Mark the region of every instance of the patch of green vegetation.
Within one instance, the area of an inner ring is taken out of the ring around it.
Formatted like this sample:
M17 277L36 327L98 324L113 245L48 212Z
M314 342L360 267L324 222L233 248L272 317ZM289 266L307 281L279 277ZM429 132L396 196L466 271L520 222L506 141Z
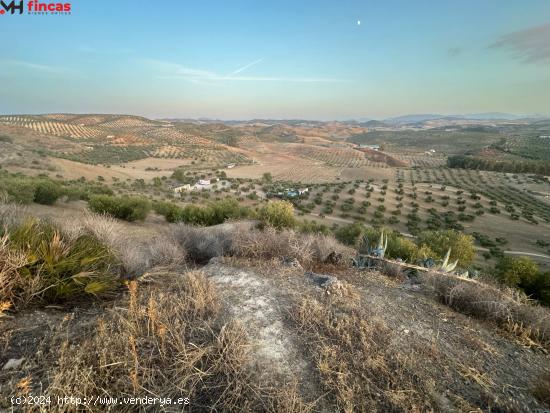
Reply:
M550 272L543 273L539 269L536 263L528 257L502 257L495 268L495 277L504 284L514 287L519 288L532 297L538 300L545 305L550 306Z
M68 201L82 199L87 200L91 194L107 194L112 195L112 190L108 187L99 183L87 182L84 180L68 181L54 180L44 176L31 177L20 174L12 174L2 171L0 174L0 194L4 194L8 202L13 202L23 204L29 204L33 202L48 205L55 203L59 199L65 196Z
M9 302L18 309L34 302L42 302L49 303L70 300L85 296L101 296L112 292L119 284L112 270L116 265L115 258L107 247L91 234L84 233L69 237L54 225L34 219L30 219L18 226L8 229L6 241L0 249L0 256L12 265L16 262L10 278L3 281L0 300Z
M52 155L54 156L71 160L78 162L97 165L100 164L115 164L128 162L143 159L149 156L150 152L154 150L154 146L124 146L102 145L96 145L90 150L69 154L65 154L53 153Z
M107 214L117 218L132 222L132 221L143 220L146 218L151 208L151 202L146 198L134 196L128 196L118 197L107 195L92 195L89 199L89 208L94 212L101 214Z
M528 159L522 160L512 160L488 158L484 158L467 155L455 155L449 157L447 161L448 168L453 168L494 171L516 173L533 173L543 175L550 175L550 163L546 160L532 160Z
M188 205L181 207L171 202L158 201L153 203L153 207L156 212L165 217L168 222L183 222L195 225L207 226L220 224L229 219L242 219L253 215L253 210L240 204L236 199L231 198L227 198L222 200L211 202L204 206Z

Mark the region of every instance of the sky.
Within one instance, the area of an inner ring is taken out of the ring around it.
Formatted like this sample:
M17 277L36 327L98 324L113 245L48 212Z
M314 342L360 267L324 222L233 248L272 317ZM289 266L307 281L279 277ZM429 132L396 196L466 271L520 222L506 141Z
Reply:
M240 119L264 118L339 119L364 119L423 113L460 114L498 111L520 114L550 114L550 0L481 0L442 1L412 0L361 1L343 0L213 1L71 0L71 15L0 15L0 114L54 113L120 113L153 117Z

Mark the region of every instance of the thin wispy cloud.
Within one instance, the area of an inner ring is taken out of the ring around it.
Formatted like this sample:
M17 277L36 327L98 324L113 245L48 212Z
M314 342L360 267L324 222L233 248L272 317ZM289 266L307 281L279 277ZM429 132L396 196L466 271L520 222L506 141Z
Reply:
M243 66L236 70L232 72L227 76L230 76L235 75L242 72L259 63L264 59L262 58L260 58L244 66Z
M0 67L6 68L6 70L15 69L20 69L29 70L37 72L53 74L66 74L72 72L72 69L62 66L48 65L25 61L19 60L10 59L0 60Z
M533 63L550 60L550 22L542 25L530 28L525 30L513 32L502 36L494 43L490 47L496 49L505 49L511 51L515 58L524 62Z
M189 67L175 63L152 59L145 59L142 61L158 72L157 78L177 78L189 81L194 83L235 81L250 82L248 81L265 82L294 82L301 83L346 82L346 80L333 78L317 77L297 77L275 76L249 76L237 75L259 62L263 59L259 59L244 66L243 66L227 75L223 75L212 71L194 68Z

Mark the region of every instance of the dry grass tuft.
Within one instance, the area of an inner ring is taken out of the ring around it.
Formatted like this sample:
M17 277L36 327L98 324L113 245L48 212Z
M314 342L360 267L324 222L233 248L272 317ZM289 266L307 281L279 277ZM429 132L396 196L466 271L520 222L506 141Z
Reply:
M291 386L281 386L280 390L257 383L248 359L249 344L244 328L235 321L222 321L217 293L203 272L193 271L182 275L156 275L143 284L133 281L128 282L128 302L125 311L117 311L100 318L94 329L82 340L75 342L64 341L50 377L51 383L45 393L53 396L70 394L76 397L94 397L151 396L190 399L190 406L165 406L166 411L229 411L250 412L259 411L306 412L308 407ZM89 406L90 411L135 411L136 406ZM148 409L160 409L158 405Z
M153 267L160 266L176 268L184 263L186 256L185 250L171 234L159 234L145 238L139 238L129 235L124 225L114 218L108 215L101 215L88 212L80 222L71 221L62 223L64 232L76 238L83 233L88 233L93 235L110 248L118 259L120 263L121 274L126 277L133 278L140 276Z
M290 259L297 259L302 266L310 267L315 264L323 264L342 265L350 262L353 251L337 242L334 238L322 235L301 234L291 230L278 231L271 227L266 227L264 231L239 228L231 230L224 228L205 228L195 227L183 224L179 224L171 228L171 234L187 252L188 258L197 263L207 263L212 257L229 256L255 260L268 261L281 258Z
M24 206L17 204L7 202L7 198L4 198L0 193L0 233L5 228L10 228L21 223L25 218L28 215Z
M233 236L232 254L239 257L268 261L275 258L296 259L305 267L311 268L314 264L328 263L341 265L349 262L352 255L352 250L340 244L334 239L325 235L301 234L291 230L278 231L268 226L264 231L237 231Z
M380 272L389 277L396 280L401 281L405 281L407 278L405 268L397 263L389 261L381 261Z
M9 245L9 237L7 234L0 239L0 298L2 301L2 314L11 308L15 302L27 303L38 289L41 284L34 276L23 277L19 271L28 263L26 254L21 251L12 250Z
M336 282L330 283L325 290L326 297L331 303L340 305L346 308L353 308L359 304L361 296L355 286L343 280L339 280Z
M121 263L122 275L130 278L134 278L140 276L150 269L157 266L176 268L184 263L186 256L185 250L171 237L167 235L161 234L147 239L137 240L133 238L128 238L120 240L118 244L113 246L114 251Z
M421 368L415 365L414 356L392 349L392 332L380 322L368 318L351 308L338 307L328 302L324 304L311 298L305 298L296 307L293 318L304 339L317 367L321 382L339 411L350 412L359 411L427 411L437 409L436 403L431 398L432 384L420 376Z
M196 227L184 224L178 224L172 227L171 232L172 237L184 248L187 253L189 259L198 263L207 263L211 258L226 255L231 248L232 242L232 237L230 231L219 228L206 228Z
M519 297L511 291L503 290L491 285L480 282L470 282L466 280L437 273L423 273L421 277L422 282L430 286L435 292L441 301L457 311L482 319L490 320L495 322L507 330L519 336L533 340L545 346L550 345L550 311L523 298Z

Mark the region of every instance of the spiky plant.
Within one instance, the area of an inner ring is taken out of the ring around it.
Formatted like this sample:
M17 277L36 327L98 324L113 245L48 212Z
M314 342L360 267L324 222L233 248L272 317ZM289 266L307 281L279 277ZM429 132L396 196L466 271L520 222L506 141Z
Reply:
M381 231L380 238L378 242L378 244L374 252L378 257L383 258L384 258L388 243L388 238L384 231Z
M451 248L449 248L446 254L440 267L439 268L440 271L447 273L452 272L456 267L458 263L458 259L454 262L453 263L449 263L450 256L451 252Z
M388 238L386 234L382 231L377 245L375 247L371 246L367 233L363 236L359 245L358 252L362 254L373 255L380 258L384 258L388 243Z
M83 233L75 237L67 237L54 225L35 219L29 219L9 233L5 242L9 249L23 257L23 264L17 268L17 282L11 285L11 297L5 297L13 301L16 308L33 301L55 302L87 295L103 295L113 291L118 284L117 278L111 269L116 265L114 256L109 249L94 236L87 233Z

